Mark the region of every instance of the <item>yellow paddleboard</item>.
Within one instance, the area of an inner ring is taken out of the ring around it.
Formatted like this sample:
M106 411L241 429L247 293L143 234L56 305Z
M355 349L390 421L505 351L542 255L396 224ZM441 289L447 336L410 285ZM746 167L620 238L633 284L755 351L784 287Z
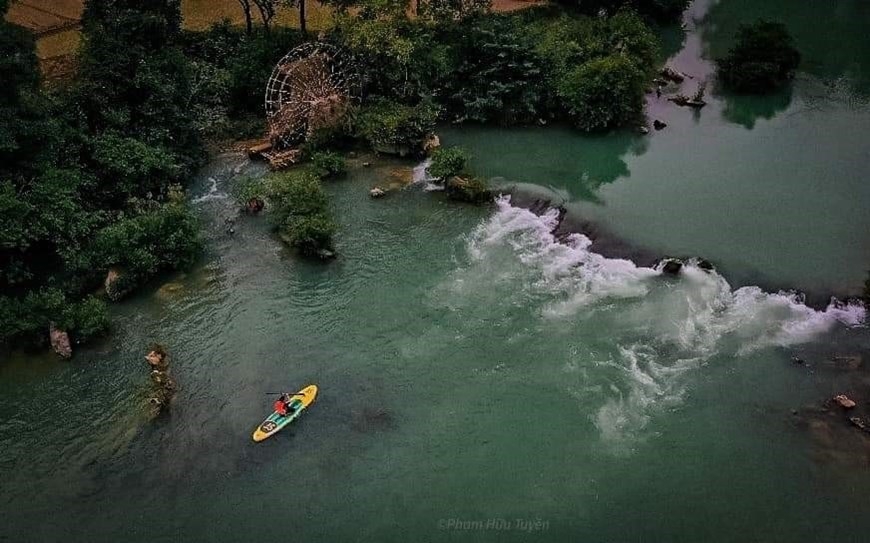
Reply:
M281 415L276 412L274 412L261 423L254 432L252 437L255 442L260 442L275 434L299 416L315 400L318 390L317 385L309 385L290 397L289 400L289 409L287 415Z

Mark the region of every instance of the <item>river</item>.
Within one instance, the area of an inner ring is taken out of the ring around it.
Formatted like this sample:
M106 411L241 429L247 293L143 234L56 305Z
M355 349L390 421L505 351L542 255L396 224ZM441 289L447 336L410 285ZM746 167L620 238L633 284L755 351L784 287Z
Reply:
M418 184L373 201L366 190L403 164L380 160L327 185L339 224L338 259L328 264L301 260L275 240L265 218L240 218L231 237L223 221L237 211L228 193L238 178L262 174L262 167L232 153L215 157L190 188L206 229L207 252L190 273L169 277L113 308L112 338L78 351L72 362L16 353L0 365L0 541L240 541L291 538L300 541L863 541L868 530L866 442L845 450L821 442L794 413L835 394L866 389L866 367L849 372L828 367L830 356L870 353L870 337L857 306L808 307L780 289L798 288L819 297L859 293L870 258L869 188L862 178L870 165L868 86L867 6L859 1L805 3L726 0L711 5L698 1L687 14L687 33L666 33L668 62L699 79L710 73L709 55L721 53L738 23L763 15L786 21L805 48L805 68L788 92L759 100L730 96L712 87L700 115L650 97L649 113L669 126L646 136L625 132L590 138L558 127L528 129L444 128L443 141L470 148L475 169L521 195L542 195L566 206L569 215L646 254L706 257L719 273L689 264L680 278L667 278L643 263L600 256L581 234L559 243L549 234L557 214L535 215L503 197L489 209L458 205ZM167 344L180 390L168 416L150 423L141 415L148 378L143 356L152 340ZM319 399L299 421L270 440L254 445L249 435L271 408L271 391L300 387L317 382Z

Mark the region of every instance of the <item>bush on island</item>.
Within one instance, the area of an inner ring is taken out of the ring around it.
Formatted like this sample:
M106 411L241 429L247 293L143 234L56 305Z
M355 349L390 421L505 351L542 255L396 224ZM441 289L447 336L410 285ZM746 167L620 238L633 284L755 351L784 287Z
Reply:
M469 159L469 154L463 149L459 147L439 147L432 153L431 162L427 169L429 175L440 180L444 180L452 176L458 175L464 171Z
M317 175L309 171L298 170L275 175L265 180L265 193L272 207L272 219L282 239L305 256L320 256L333 250L333 238L336 226L330 214L328 198Z
M362 108L357 116L356 125L359 136L365 140L377 151L402 155L419 153L425 141L434 131L439 109L433 102L425 101L413 106L406 105L386 100L380 100Z

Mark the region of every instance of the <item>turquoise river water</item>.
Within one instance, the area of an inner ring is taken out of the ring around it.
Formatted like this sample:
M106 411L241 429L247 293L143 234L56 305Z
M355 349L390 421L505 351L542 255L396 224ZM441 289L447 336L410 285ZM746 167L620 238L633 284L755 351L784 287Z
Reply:
M192 193L205 225L207 252L194 271L165 279L113 308L114 334L102 343L79 349L71 362L17 353L0 362L0 541L423 541L864 541L869 530L867 449L829 455L791 413L843 391L858 394L869 385L862 368L850 374L825 368L826 358L870 352L862 307L827 303L826 296L859 294L870 260L870 145L865 135L870 125L870 6L863 1L807 2L730 0L698 2L686 13L686 32L665 31L665 59L695 78L684 83L689 92L713 71L708 59L726 49L738 24L764 15L788 23L804 52L804 66L790 90L764 99L729 96L710 84L709 105L698 113L650 97L649 115L669 125L646 136L627 132L591 137L558 127L520 129L444 128L442 140L471 149L474 169L521 197L535 196L565 205L569 218L646 255L700 256L715 263L718 274L688 264L680 278L665 278L654 266L602 256L580 233L558 243L550 233L557 213L534 214L504 198L482 209L451 203L421 180L382 199L370 200L367 189L404 164L380 160L327 185L339 224L336 261L325 264L298 259L270 233L266 218L239 218L234 237L225 234L224 219L237 211L227 193L241 176L262 174L262 167L234 154L217 156L193 183ZM179 391L168 416L149 423L142 415L148 377L143 356L152 340L168 345ZM249 435L271 408L271 391L300 388L311 382L320 385L318 401L295 425L259 445ZM781 289L799 289L823 301L814 310Z

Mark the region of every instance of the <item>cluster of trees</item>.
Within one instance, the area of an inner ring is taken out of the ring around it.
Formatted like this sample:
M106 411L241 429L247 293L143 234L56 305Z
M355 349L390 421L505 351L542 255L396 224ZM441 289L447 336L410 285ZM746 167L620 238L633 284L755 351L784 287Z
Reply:
M325 176L336 175L344 170L344 164L339 157L321 153L313 157L312 166L274 174L260 179L250 180L239 187L237 196L242 206L253 199L268 202L270 209L269 217L275 229L284 241L304 256L324 258L332 257L334 251L333 240L336 228L329 206L329 201L322 185L322 180Z
M719 79L727 87L734 91L746 93L764 93L778 89L791 79L801 60L801 55L795 47L793 39L784 24L764 20L760 20L750 25L744 25L738 30L735 45L730 49L725 57L717 60L717 71Z
M83 15L84 45L76 78L70 85L51 94L41 89L32 36L0 19L0 155L0 343L46 338L50 323L69 331L76 340L84 340L105 330L109 323L103 298L92 295L102 284L109 268L120 269L128 286L135 286L161 271L187 265L194 259L199 247L197 224L177 186L205 158L189 104L194 74L178 45L181 17L178 1L90 0ZM8 2L0 1L4 14Z
M405 11L376 12L370 17L342 15L327 36L351 52L362 67L372 111L364 118L370 120L406 108L437 106L442 117L456 122L469 121L508 124L530 123L549 118L567 118L583 130L599 130L636 122L642 113L644 92L654 67L658 42L642 18L633 11L619 10L611 16L588 16L545 6L508 14L482 14L478 8L465 15L456 11L445 21L437 10L422 10L420 17L410 18Z

